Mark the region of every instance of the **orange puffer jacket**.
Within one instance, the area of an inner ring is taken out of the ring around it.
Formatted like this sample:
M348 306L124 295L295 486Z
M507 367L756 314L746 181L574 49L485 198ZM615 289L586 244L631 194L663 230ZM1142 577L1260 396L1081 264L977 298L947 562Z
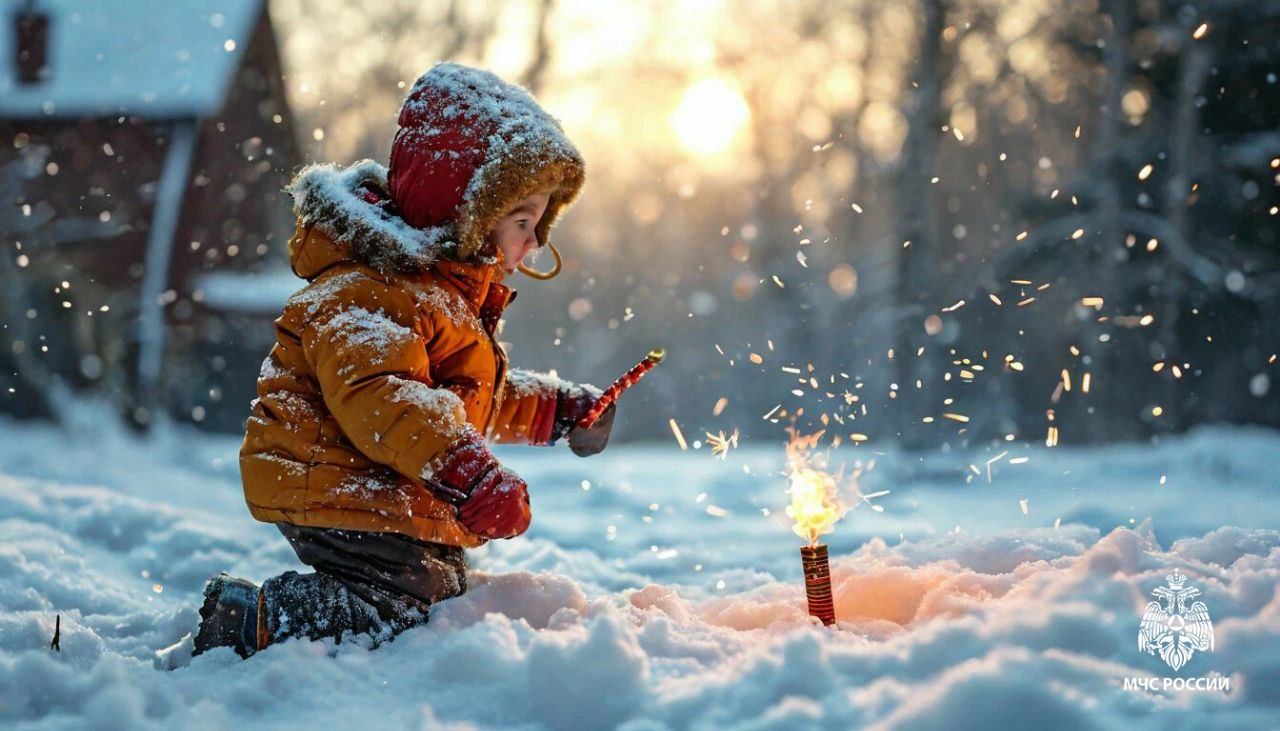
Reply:
M486 541L461 525L452 506L434 495L425 482L450 446L474 429L496 441L549 444L559 391L585 389L598 396L598 389L568 383L548 375L511 369L493 335L498 319L515 294L500 282L504 272L496 263L461 264L424 254L432 243L372 201L385 183L385 168L367 161L344 170L322 165L304 170L292 187L300 220L288 247L294 272L309 282L289 300L276 325L277 342L263 364L240 458L245 498L255 519L299 525L397 533L427 541L472 548ZM423 266L403 266L415 257Z

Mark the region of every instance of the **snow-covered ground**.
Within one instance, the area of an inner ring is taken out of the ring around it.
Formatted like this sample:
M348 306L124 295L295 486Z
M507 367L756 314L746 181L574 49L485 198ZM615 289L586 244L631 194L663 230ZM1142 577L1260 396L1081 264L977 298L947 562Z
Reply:
M0 726L212 728L257 727L524 728L999 728L1084 729L1275 728L1280 712L1280 470L1280 433L1209 428L1164 443L1083 450L1014 446L986 472L994 451L934 455L923 462L864 446L836 454L835 462L877 458L862 489L889 489L881 514L857 507L829 534L840 628L816 627L804 610L798 545L785 518L782 444L752 444L719 461L704 450L681 453L675 445L616 445L598 457L580 460L564 450L507 449L499 454L530 482L536 520L528 535L477 550L470 594L435 607L431 622L372 652L354 643L287 641L243 662L226 649L210 653L173 672L157 669L153 654L192 630L203 581L221 568L257 580L300 565L276 529L250 520L241 500L234 440L174 429L146 443L89 421L72 432L0 420ZM1151 592L1177 567L1199 588L1215 624L1215 650L1196 654L1178 673L1137 649L1138 623ZM1229 676L1231 692L1124 690L1125 677L1202 677ZM61 653L49 650L55 614L61 614Z

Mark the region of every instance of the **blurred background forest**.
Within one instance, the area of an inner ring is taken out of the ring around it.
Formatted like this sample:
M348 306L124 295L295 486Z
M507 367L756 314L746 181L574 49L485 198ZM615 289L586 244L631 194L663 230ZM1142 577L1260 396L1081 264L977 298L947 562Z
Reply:
M382 2L221 0L183 8L120 0L10 2L0 49L0 410L36 418L62 418L71 400L100 399L142 430L163 418L240 431L283 298L302 284L288 272L283 249L292 225L284 183L307 161L386 160L401 96L418 75L444 58L486 67L531 89L587 157L588 187L557 230L567 270L551 283L515 278L521 299L508 311L502 335L514 363L604 385L658 344L669 359L621 402L618 439L672 439L673 420L691 446L711 432L774 440L792 420L853 441L931 449L1023 440L1052 444L1144 439L1211 421L1280 425L1276 354L1280 349L1280 194L1280 3L1272 0L973 0L733 2Z

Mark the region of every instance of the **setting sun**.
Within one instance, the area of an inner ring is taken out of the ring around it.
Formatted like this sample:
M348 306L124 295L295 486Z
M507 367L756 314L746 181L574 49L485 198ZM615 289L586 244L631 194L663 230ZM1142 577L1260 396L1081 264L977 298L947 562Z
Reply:
M729 148L737 134L748 118L750 113L745 101L735 86L719 78L706 78L695 83L686 90L680 103L671 116L671 122L682 145L689 151L699 155L714 156Z

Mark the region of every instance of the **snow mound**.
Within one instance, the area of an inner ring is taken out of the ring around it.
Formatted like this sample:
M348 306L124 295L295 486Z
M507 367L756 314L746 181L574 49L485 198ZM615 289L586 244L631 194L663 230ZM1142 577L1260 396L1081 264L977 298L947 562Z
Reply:
M598 461L518 450L503 454L532 484L536 531L474 552L470 592L433 608L431 621L372 652L359 642L287 641L242 662L229 650L211 651L172 671L159 670L155 651L180 643L193 626L203 579L224 567L256 580L299 565L271 527L252 523L230 499L192 499L188 490L236 491L233 440L172 457L181 437L134 443L122 436L73 482L76 458L55 460L66 436L0 423L8 443L0 447L0 600L0 723L56 727L364 726L438 728L945 728L1030 727L1042 729L1268 727L1280 697L1280 531L1258 526L1222 526L1209 509L1201 512L1196 536L1182 515L1178 538L1160 539L1160 509L1125 527L1075 522L954 531L965 519L945 496L918 489L912 525L933 525L903 538L886 534L831 552L838 627L824 628L806 614L797 547L787 532L731 503L729 493L743 473L710 465L706 455L665 454L663 469L685 479L662 496L644 477L653 460L621 446ZM1179 674L1137 648L1138 621L1152 593L1175 568L1188 576L1212 614L1216 643L1213 652L1197 652ZM1229 677L1231 692L1124 689L1126 677ZM1006 509L1007 495L987 486L966 488L974 515ZM1225 431L1149 452L1151 461L1240 436ZM1129 510L1146 490L1127 477L1113 480L1111 492ZM710 518L693 497L704 490L735 510L736 518ZM1216 499L1250 501L1258 497L1247 479ZM739 546L738 530L758 537L755 552L710 546ZM778 487L762 476L760 492L740 499L767 502ZM119 461L134 466L133 479L160 478L131 490ZM1267 452L1250 451L1247 460L1280 459L1274 434ZM9 457L46 451L48 469ZM633 512L660 518L633 527L620 516ZM61 618L60 653L49 650L56 614ZM1046 459L1042 480L1065 464ZM931 502L948 506L943 515L928 515Z

